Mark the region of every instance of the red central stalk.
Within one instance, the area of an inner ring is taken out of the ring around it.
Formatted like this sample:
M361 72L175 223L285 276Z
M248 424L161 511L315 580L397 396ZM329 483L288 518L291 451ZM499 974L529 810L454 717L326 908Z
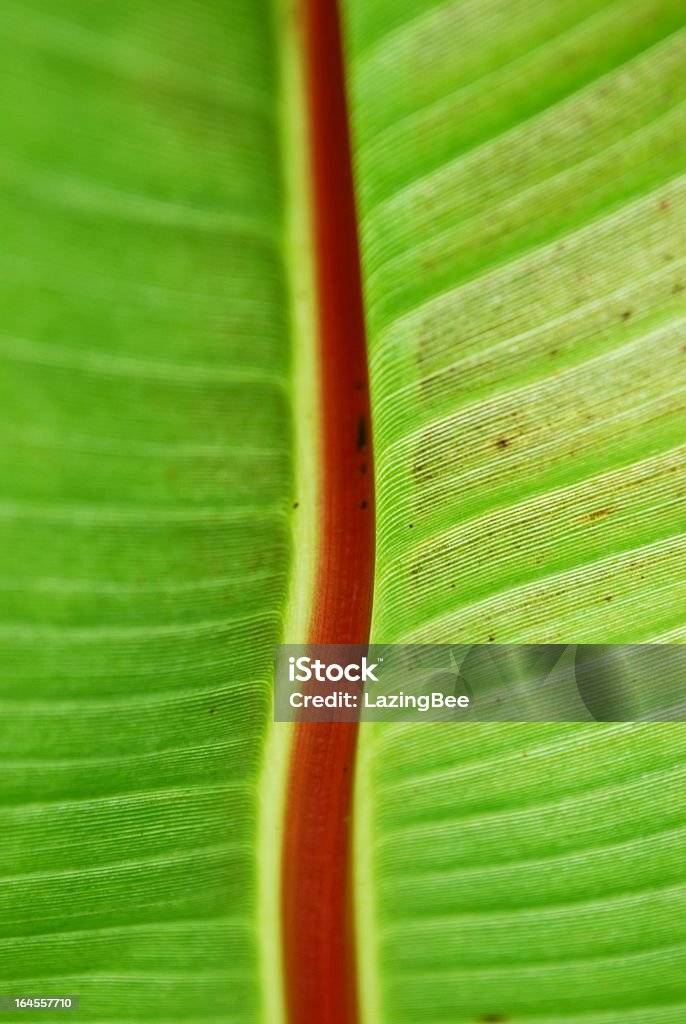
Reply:
M373 477L367 362L358 246L339 21L335 0L304 0L307 75L317 277L317 296L322 374L321 393L323 447L321 536L314 611L309 643L367 644L369 638L374 558ZM286 813L283 873L284 956L289 1024L356 1024L358 1018L351 888L350 830L357 723L299 723L296 728Z

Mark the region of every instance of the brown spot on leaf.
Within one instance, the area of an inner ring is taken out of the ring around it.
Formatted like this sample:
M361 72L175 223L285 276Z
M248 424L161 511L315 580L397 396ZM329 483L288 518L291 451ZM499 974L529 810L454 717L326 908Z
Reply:
M367 433L365 417L360 415L358 422L357 429L357 438L356 443L357 451L361 451L367 446Z
M495 444L498 449L504 449L508 447L511 439L507 437L503 437L496 440Z
M621 313L621 317L622 321L626 321L629 320L632 315L632 311L630 310L626 310Z
M580 522L584 523L596 521L609 515L616 511L616 507L606 507L594 510L581 518Z

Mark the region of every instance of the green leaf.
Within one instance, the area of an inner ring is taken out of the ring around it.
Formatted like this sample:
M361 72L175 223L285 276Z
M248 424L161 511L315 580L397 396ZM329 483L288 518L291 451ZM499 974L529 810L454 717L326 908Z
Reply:
M684 640L685 320L686 163L683 4L668 0L505 3L501 0L393 4L344 0L369 343L377 490L377 553L373 639L376 643L618 643ZM364 724L357 770L355 863L363 1020L376 1024L504 1022L515 1024L675 1024L683 1019L686 956L683 792L686 739L680 725L473 724L460 726Z
M2 778L0 969L5 994L80 994L84 1022L280 1024L283 1019L279 874L290 732L270 725L272 644L304 638L318 551L319 439L307 133L300 6L276 1L5 0L0 48L0 434L0 767ZM683 4L678 0L453 0L343 0L372 391L378 509L373 642L592 644L684 641L684 486L685 106ZM356 768L355 875L362 1024L681 1024L684 1010L685 903L683 793L686 738L680 725L491 724L460 726L364 725Z
M683 512L677 497L684 480L684 215L685 35L674 30L684 17L681 3L556 5L544 0L511 10L496 1L435 6L367 47L360 5L348 2L351 80L368 316L378 490L378 543L375 632L385 643L403 639L461 642L637 641L679 635L684 623L676 567L683 558ZM539 72L546 84L530 93ZM483 120L489 103L498 120Z
M287 590L293 481L292 376L285 157L282 152L282 73L270 4L261 2L141 4L134 0L102 4L81 0L7 0L0 43L3 196L0 205L0 424L0 592L2 805L0 957L3 993L79 994L84 1021L255 1021L278 1018L278 956L266 948L276 935L278 860L278 824L261 843L262 813L275 815L283 774L263 779L263 745L280 761L270 733L272 644L281 634ZM261 975L272 971L271 992Z

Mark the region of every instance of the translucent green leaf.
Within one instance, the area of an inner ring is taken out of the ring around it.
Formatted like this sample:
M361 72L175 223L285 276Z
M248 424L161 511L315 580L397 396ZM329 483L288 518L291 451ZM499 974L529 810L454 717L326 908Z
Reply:
M0 593L2 801L0 963L2 993L80 994L83 1021L246 1022L266 1020L259 885L262 752L271 712L271 645L279 637L286 594L292 493L291 369L280 71L271 6L261 2L92 3L87 0L6 0L0 41L1 118L0 285Z
M377 643L618 643L684 640L686 536L685 176L686 84L683 4L664 0L560 4L547 0L385 4L344 0L369 342L377 482L377 555L373 639ZM357 777L356 862L363 1019L374 1024L504 1022L526 1024L676 1024L684 1018L686 950L683 792L686 742L681 725L380 725L363 725Z

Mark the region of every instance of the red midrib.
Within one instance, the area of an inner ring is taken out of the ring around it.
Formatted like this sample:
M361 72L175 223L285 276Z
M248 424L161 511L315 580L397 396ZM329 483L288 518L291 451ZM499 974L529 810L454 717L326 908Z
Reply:
M369 638L374 555L373 474L367 363L357 234L340 34L336 0L303 0L307 75L321 366L323 481L321 532L314 613L308 642L366 644ZM296 726L287 801L283 857L283 933L288 1024L357 1024L357 1007L351 889L350 827L357 723L300 723Z

